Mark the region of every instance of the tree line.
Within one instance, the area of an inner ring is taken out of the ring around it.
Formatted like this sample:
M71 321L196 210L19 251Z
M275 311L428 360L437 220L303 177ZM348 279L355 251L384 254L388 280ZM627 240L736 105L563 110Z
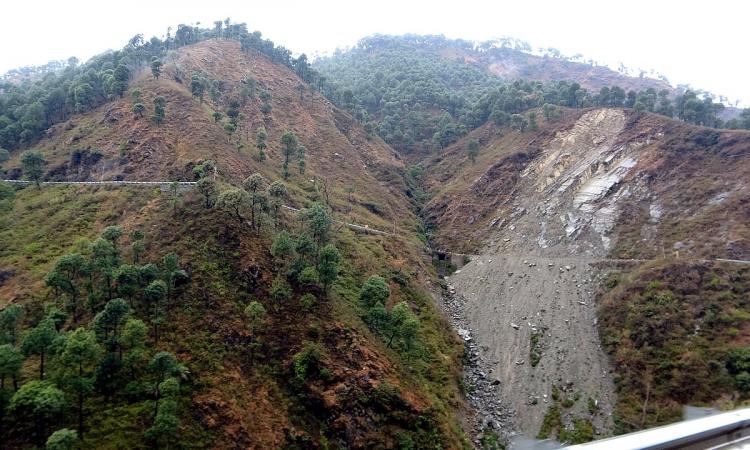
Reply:
M707 93L689 90L674 94L668 90L657 91L652 88L640 91L626 91L618 86L603 87L597 91L589 91L576 82L563 81L546 83L528 80L504 81L461 59L446 58L441 52L451 48L466 49L470 42L448 40L441 36L406 36L375 36L363 39L354 49L315 61L315 67L329 78L335 80L334 89L327 93L334 102L350 111L354 117L364 124L365 130L382 138L393 147L405 152L439 149L451 144L473 129L492 119L499 123L510 123L512 116L546 104L575 108L598 107L623 107L660 114L694 124L720 128L750 128L750 109L743 110L739 118L724 122L719 118L724 106Z

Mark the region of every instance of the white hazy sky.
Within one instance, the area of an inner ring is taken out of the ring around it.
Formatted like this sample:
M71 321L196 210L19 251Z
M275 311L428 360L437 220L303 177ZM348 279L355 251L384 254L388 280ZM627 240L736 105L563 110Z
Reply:
M200 22L207 27L215 20L231 17L234 22L247 22L250 30L259 30L267 37L297 53L316 54L355 44L359 38L375 33L392 34L443 34L448 37L481 40L504 36L513 36L530 42L533 47L555 47L567 55L579 54L616 68L620 62L631 68L653 69L667 76L672 84L689 84L750 105L750 61L747 57L747 29L750 24L750 3L743 0L682 1L636 0L516 1L436 0L429 1L379 0L365 2L338 0L186 0L176 1L148 0L101 1L69 0L20 0L3 5L0 26L0 73L19 66L42 64L50 60L76 56L84 60L109 48L121 48L134 34L143 33L146 38L163 35L169 25Z

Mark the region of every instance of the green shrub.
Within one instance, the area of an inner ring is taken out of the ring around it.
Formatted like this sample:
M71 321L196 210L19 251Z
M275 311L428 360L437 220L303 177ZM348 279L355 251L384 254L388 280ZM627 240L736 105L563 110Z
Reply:
M544 417L540 430L537 436L537 439L547 439L555 430L559 430L562 426L561 412L557 404L551 404L549 407L547 412Z
M314 295L309 293L307 293L302 296L299 301L300 301L300 305L302 309L308 312L311 311L314 305L316 300Z
M321 369L323 368L322 359L325 355L325 351L319 344L311 342L307 342L304 346L303 350L294 355L293 360L294 377L300 382L304 382L320 374Z

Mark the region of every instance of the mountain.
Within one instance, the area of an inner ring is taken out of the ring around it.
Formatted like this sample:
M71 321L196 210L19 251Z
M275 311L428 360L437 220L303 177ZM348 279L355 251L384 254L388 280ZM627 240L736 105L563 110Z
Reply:
M464 441L455 412L462 402L458 384L462 349L425 288L433 270L422 256L416 233L419 223L403 193L405 168L398 155L378 138L370 138L350 116L333 105L289 67L231 37L207 37L168 51L157 79L148 68L132 67L126 91L97 106L52 125L33 146L45 159L43 181L194 181L201 175L217 192L151 187L70 185L14 188L4 201L0 223L3 323L2 338L28 354L18 375L19 393L38 388L39 362L26 336L54 318L60 342L46 357L46 389L76 398L65 349L77 328L91 331L99 342L97 355L83 366L83 378L94 384L83 399L86 448L137 448L160 444L183 447L312 448L328 445L348 448L402 445L460 447ZM11 447L27 447L44 440L57 428L77 429L75 401L42 418L28 414L6 383L4 439ZM265 186L278 179L287 187L282 203L301 212L280 208L262 187L252 198L258 209L231 200L252 173L260 173ZM123 343L124 336L105 327L117 296L125 297L129 306L128 334L140 323L148 326L137 347ZM372 275L381 275L390 294L381 298L383 315L376 326L359 300L361 285ZM186 370L155 400L161 351L167 351ZM325 288L310 260L323 270L323 244L335 245L342 259L334 285ZM25 150L22 145L4 165L6 177L19 177ZM284 181L285 132L297 139L289 173ZM265 161L258 160L257 135L262 126L266 133ZM263 311L261 325L248 325L257 314L246 310L254 301ZM165 279L173 293L158 301L158 279ZM291 237L293 245L283 257L277 243ZM204 99L197 94L195 80L208 86ZM156 100L165 106L160 124L156 119ZM79 261L75 273L63 268L70 259ZM21 322L11 321L15 308L22 307ZM403 335L395 320L409 319ZM370 233L368 229L387 230L387 237ZM209 97L210 86L216 86L220 94ZM135 103L145 105L146 113L138 113ZM343 223L362 224L361 232ZM296 281L306 267L308 279Z
M406 35L400 36L375 35L362 39L355 47L315 61L313 66L339 90L331 96L363 123L368 131L377 134L396 149L405 154L417 154L416 161L426 153L445 148L491 117L497 120L508 121L511 115L548 104L574 108L589 107L627 107L656 113L696 124L714 127L750 128L750 112L744 113L743 119L723 116L727 111L723 104L715 103L711 96L690 90L677 90L661 80L626 76L603 67L580 63L558 57L533 55L525 47L515 48L499 46L492 42L479 44L437 36Z
M749 396L750 208L750 135L744 121L721 122L721 106L695 92L675 92L658 80L625 77L607 69L488 43L483 46L434 36L369 36L353 49L313 62L227 20L208 28L181 25L164 39L135 37L123 48L0 87L0 176L0 287L0 435L10 449L70 445L79 433L82 448L499 448L519 433L574 443L678 420L686 403L731 408Z
M539 122L536 130L519 130L487 123L424 163L424 186L430 198L424 208L425 219L433 225L436 246L444 252L475 255L449 281L457 297L486 363L481 369L503 380L501 398L517 412L520 429L529 434L562 436L576 442L565 430L592 437L586 430L625 432L680 419L683 404L718 404L736 393L741 371L735 368L749 330L746 319L749 269L747 263L726 260L750 260L750 233L747 216L750 133L743 131L719 131L685 124L656 115L611 109L562 110ZM475 163L466 152L472 140L480 145Z

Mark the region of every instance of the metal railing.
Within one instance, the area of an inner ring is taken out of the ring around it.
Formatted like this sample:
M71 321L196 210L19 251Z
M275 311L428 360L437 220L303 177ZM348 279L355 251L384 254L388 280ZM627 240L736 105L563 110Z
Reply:
M689 450L706 449L750 449L750 407L729 412L682 422L583 444L568 447L568 449L583 450L604 450L637 449L641 450L664 449L685 449Z

